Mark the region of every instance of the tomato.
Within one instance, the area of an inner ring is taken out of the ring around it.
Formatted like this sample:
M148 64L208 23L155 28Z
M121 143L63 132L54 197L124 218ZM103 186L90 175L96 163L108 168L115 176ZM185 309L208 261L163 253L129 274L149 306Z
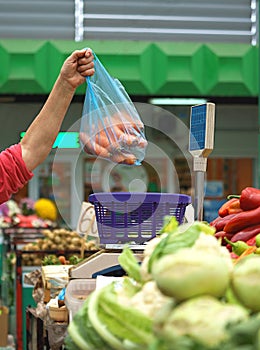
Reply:
M58 257L59 260L61 264L65 265L66 264L66 260L65 256L62 255Z

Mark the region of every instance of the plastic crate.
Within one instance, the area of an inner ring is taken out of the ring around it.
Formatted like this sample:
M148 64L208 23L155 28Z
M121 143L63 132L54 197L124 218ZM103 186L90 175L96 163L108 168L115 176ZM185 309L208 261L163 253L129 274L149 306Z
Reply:
M96 286L96 279L71 279L66 288L65 297L65 303L69 311L69 321L71 322L74 316L79 310L83 305L88 296L95 290Z
M179 223L183 222L186 206L192 202L190 196L181 194L161 193L146 193L110 192L104 193L97 193L89 195L89 201L94 205L100 242L102 244L116 244L131 243L142 244L148 240L156 236L156 233L162 228L164 216L168 215L176 217Z

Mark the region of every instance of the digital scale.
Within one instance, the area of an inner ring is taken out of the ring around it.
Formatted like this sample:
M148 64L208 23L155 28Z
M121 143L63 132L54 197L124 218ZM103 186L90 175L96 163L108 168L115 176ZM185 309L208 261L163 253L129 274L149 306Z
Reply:
M193 157L193 170L195 174L194 199L195 220L203 221L203 211L204 191L205 175L207 168L207 159L210 153L212 152L214 143L215 115L215 103L207 103L205 104L196 105L191 107L190 124L189 151Z

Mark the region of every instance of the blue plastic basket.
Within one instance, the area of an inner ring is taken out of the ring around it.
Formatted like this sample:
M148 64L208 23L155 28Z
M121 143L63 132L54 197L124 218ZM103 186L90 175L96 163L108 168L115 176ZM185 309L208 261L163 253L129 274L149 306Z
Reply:
M142 244L156 235L163 226L163 220L165 215L175 216L179 223L183 222L186 206L192 202L190 196L181 194L159 193L143 193L110 192L106 193L97 193L89 195L89 202L94 205L97 223L97 226L101 244L116 244L131 243Z

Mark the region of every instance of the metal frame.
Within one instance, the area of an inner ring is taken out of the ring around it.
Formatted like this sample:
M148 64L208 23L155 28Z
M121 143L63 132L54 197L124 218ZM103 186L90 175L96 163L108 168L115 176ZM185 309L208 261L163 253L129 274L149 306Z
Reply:
M142 3L142 6L138 0L136 6L134 1L128 2L127 0L124 7L117 6L117 1L97 1L75 0L75 41L83 41L87 37L95 40L104 39L115 39L124 40L128 39L135 40L147 40L144 38L158 38L162 40L193 41L197 41L204 42L209 40L220 42L245 42L253 45L257 45L257 29L258 13L257 8L258 0L242 1L235 5L227 2L211 4L200 0L186 1L181 4L161 2L158 4L151 0L147 0ZM226 8L229 12L234 13L233 17L226 15ZM247 11L247 17L245 17L247 3L250 7L250 11ZM216 9L218 13L215 15Z

